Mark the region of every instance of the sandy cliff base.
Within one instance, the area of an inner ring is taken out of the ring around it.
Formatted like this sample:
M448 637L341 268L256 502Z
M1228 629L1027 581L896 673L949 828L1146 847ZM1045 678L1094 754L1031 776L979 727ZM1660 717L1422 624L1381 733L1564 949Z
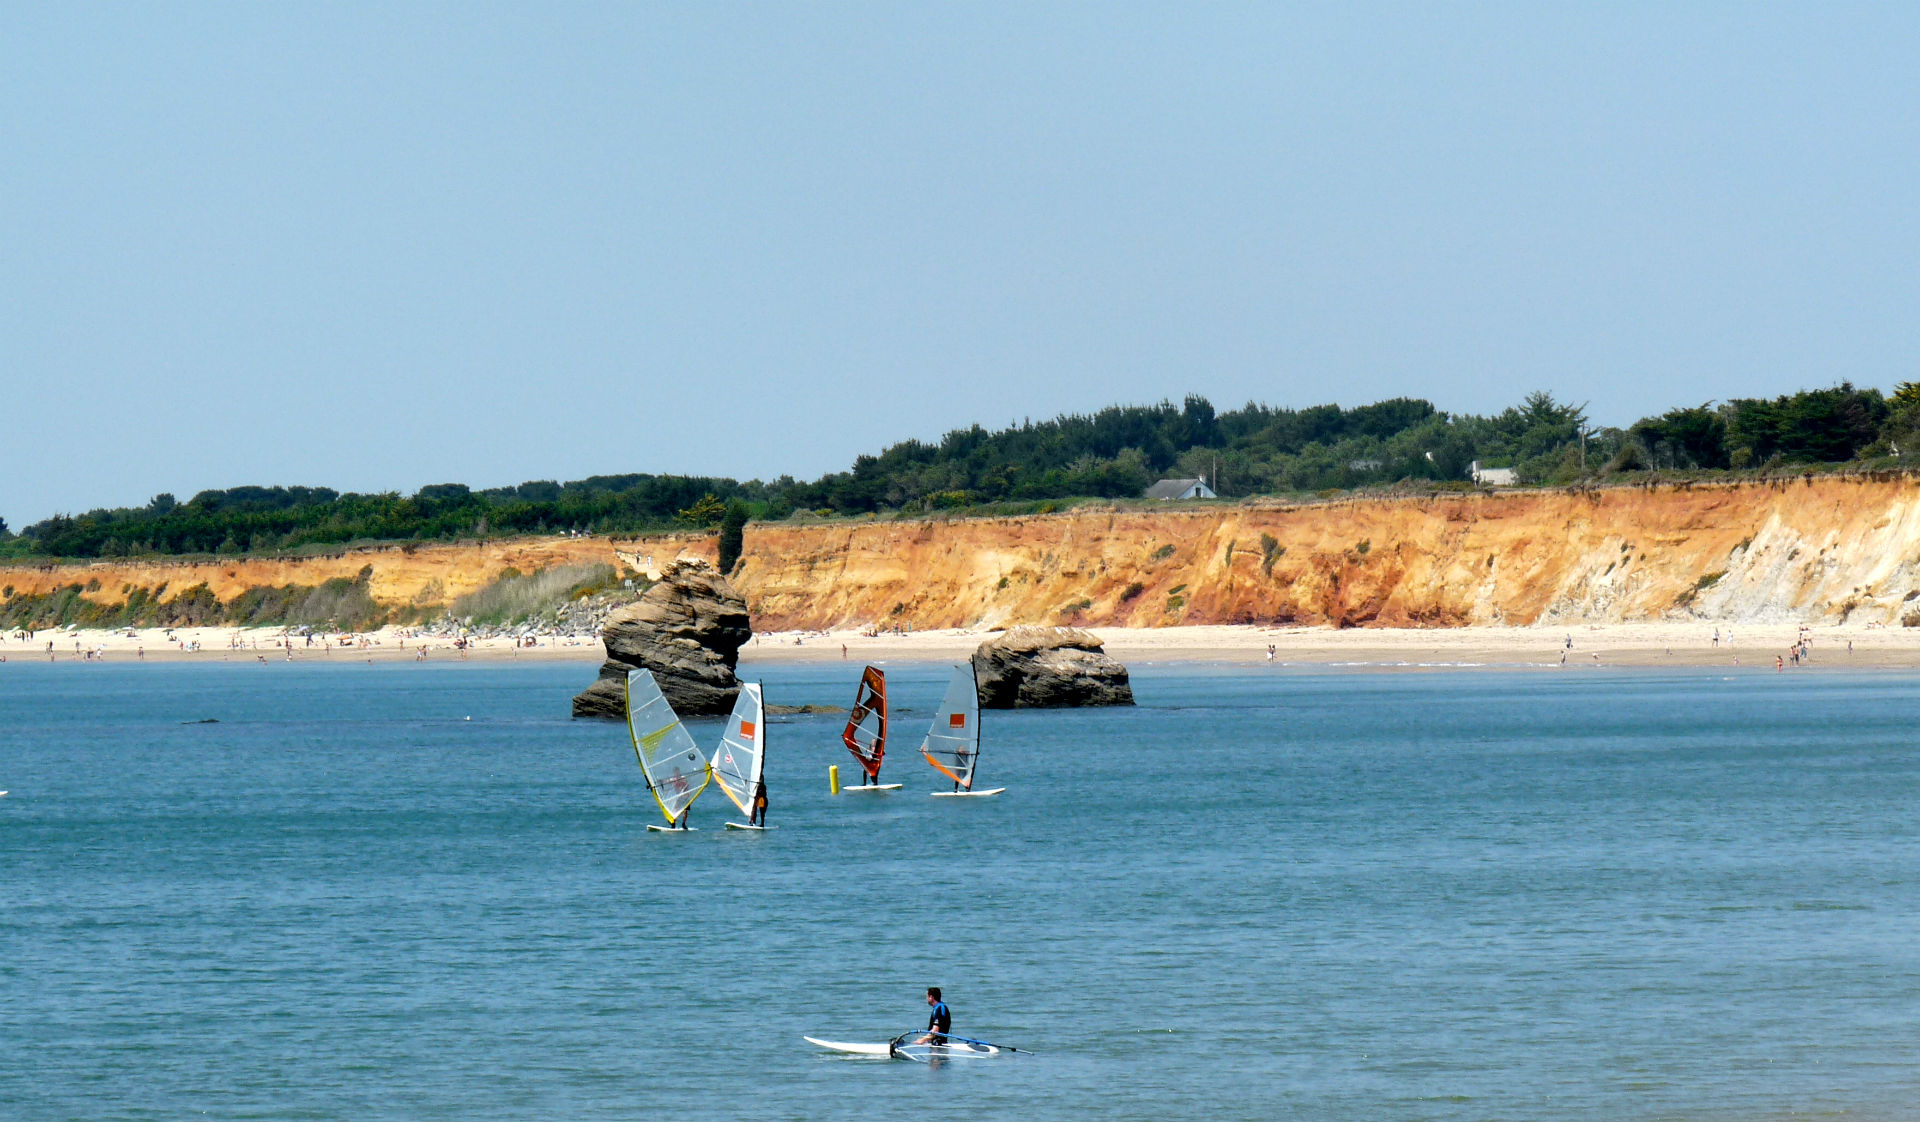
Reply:
M1265 666L1271 645L1274 664L1344 666L1357 668L1511 666L1559 668L1606 666L1716 666L1769 669L1803 633L1810 641L1810 667L1920 668L1920 629L1828 625L1801 631L1793 625L1719 626L1696 623L1642 623L1566 627L1407 629L1268 628L1224 625L1142 629L1096 628L1110 654L1130 665L1191 660ZM276 629L182 628L173 643L160 630L41 632L31 641L0 637L0 657L9 662L288 662ZM750 675L755 665L798 662L946 661L964 659L991 633L983 631L941 630L869 637L856 632L762 633L741 650L741 674ZM443 639L417 640L391 628L351 639L349 645L293 642L293 662L569 660L591 665L606 657L598 639L540 640L540 646L518 649L508 640L479 640L462 652Z

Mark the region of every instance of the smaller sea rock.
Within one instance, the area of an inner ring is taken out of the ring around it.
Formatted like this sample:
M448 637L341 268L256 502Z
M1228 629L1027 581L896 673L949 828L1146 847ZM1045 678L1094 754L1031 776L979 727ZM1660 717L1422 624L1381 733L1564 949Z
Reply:
M1102 640L1089 632L1067 627L1017 627L981 644L972 657L980 705L984 708L1051 708L1134 704L1128 670L1104 651Z

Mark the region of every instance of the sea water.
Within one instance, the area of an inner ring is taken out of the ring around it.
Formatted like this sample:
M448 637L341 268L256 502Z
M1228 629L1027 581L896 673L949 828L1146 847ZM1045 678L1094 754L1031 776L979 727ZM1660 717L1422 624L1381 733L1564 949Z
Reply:
M891 665L893 794L829 795L827 766L854 774L833 715L771 720L771 832L724 831L739 814L711 787L691 812L699 833L660 835L622 724L567 720L568 699L593 673L583 664L10 665L0 671L0 960L0 1115L11 1117L1507 1118L1748 1118L1810 1113L1878 1118L1920 1115L1920 680L1904 674L1467 670L1389 673L1136 666L1137 709L986 713L979 782L1008 789L991 800L929 799L938 778L912 750L944 687L945 666ZM957 1031L1037 1053L935 1067L822 1054L801 1036L876 1042L925 1023L924 987L944 986ZM847 705L859 665L753 667L773 703Z

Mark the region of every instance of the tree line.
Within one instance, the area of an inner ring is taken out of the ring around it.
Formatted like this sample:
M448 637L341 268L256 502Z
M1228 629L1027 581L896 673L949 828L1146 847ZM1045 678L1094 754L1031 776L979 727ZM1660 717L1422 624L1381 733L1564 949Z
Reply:
M1355 407L1276 408L1253 403L1220 413L1202 396L1144 406L1117 406L991 430L978 425L950 432L937 442L906 440L813 481L628 474L477 490L456 483L423 487L413 495L340 493L325 487L240 487L200 492L185 502L161 493L144 506L58 515L12 533L0 519L0 556L105 557L159 554L223 554L329 548L356 541L433 540L557 532L640 533L675 527L720 528L737 554L739 527L747 520L990 508L1085 498L1134 499L1160 477L1206 478L1223 497L1298 494L1416 482L1458 484L1472 463L1514 469L1523 484L1557 485L1655 470L1701 472L1762 469L1797 463L1898 462L1920 452L1920 383L1901 383L1891 396L1843 383L1829 388L1673 409L1622 428L1591 426L1584 408L1540 391L1496 415L1449 414L1423 399L1401 398Z

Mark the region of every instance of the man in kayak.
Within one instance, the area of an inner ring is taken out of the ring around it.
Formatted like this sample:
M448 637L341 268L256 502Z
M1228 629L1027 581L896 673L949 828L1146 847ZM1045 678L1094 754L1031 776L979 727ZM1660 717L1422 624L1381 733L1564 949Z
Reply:
M931 1008L926 1034L918 1043L937 1044L950 1034L951 1022L950 1009L943 1000L940 987L934 986L926 990L926 1002Z

